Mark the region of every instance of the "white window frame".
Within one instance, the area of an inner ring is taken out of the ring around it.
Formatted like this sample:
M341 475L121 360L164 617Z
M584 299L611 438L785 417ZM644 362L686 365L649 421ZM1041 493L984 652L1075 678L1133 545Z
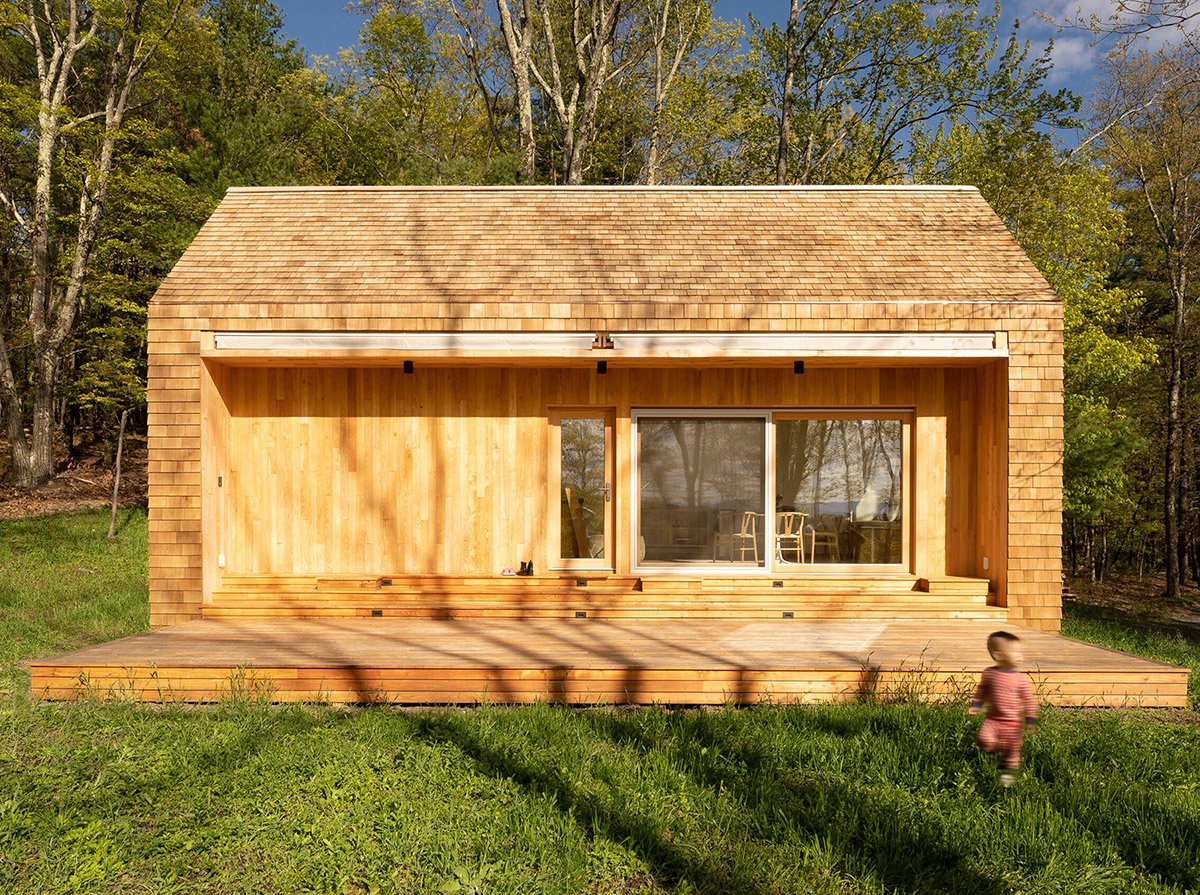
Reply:
M637 575L676 577L842 575L850 573L871 574L912 574L912 536L915 505L912 430L915 423L915 407L883 407L809 407L735 408L727 409L672 407L658 408L644 407L631 409L630 532L629 554L631 573ZM889 419L900 418L902 425L902 555L900 563L786 563L777 566L771 536L774 530L775 450L776 440L775 423L777 415L783 417ZM640 441L638 428L641 417L658 418L667 417L718 419L763 419L765 436L763 497L764 519L764 560L760 566L698 562L674 564L643 563L639 558L640 518Z

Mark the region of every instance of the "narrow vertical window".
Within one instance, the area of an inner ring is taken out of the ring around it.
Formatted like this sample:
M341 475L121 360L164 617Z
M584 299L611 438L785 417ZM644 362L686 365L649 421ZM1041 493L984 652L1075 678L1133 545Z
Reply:
M612 568L612 517L613 500L612 477L612 425L610 411L590 410L556 412L551 418L553 475L552 512L554 516L549 527L553 544L552 563L560 568Z

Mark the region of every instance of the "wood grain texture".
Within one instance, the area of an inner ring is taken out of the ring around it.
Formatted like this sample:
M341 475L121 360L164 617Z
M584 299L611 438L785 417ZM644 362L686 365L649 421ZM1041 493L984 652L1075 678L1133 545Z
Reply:
M601 378L592 371L563 371L423 369L411 375L396 369L227 368L220 377L228 389L214 405L227 407L229 450L223 460L215 445L205 481L224 481L210 515L225 514L226 528L209 547L208 567L215 567L215 550L224 550L227 574L356 574L492 575L532 558L538 571L557 565L556 491L552 420L562 407L584 407L589 400L627 420L634 408L658 406L718 408L757 406L795 408L878 407L885 386L890 407L913 407L912 510L906 539L917 545L909 572L924 576L976 575L973 530L947 526L947 483L960 482L968 494L977 475L974 452L947 456L947 429L975 431L974 404L960 401L949 418L944 397L948 380L976 383L972 370L818 369L799 377L789 370L615 371ZM615 572L628 575L634 561L627 523L614 546ZM618 518L629 515L629 480L618 478L613 511ZM947 539L955 537L956 566L947 565Z
M975 618L1004 622L1007 611L989 603L988 580L968 578L919 578L909 575L854 572L827 573L815 579L798 573L770 578L646 578L613 576L584 571L567 576L521 577L368 576L228 575L204 610L204 618L340 618L361 617L408 618L554 618L655 619L695 618L732 619L936 619Z
M31 663L33 694L48 699L72 699L85 695L158 701L207 701L237 696L289 701L428 703L522 702L699 704L838 701L874 696L959 697L965 700L990 662L984 644L996 621L843 621L839 622L679 620L668 621L530 620L255 619L195 621ZM1025 641L1026 668L1043 702L1061 705L1186 706L1187 670L1008 624Z

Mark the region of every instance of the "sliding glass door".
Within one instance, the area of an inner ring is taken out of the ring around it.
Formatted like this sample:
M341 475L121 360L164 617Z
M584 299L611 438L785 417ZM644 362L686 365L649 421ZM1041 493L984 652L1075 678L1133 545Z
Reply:
M907 566L909 553L906 514L910 415L903 411L642 411L634 413L636 484L634 523L637 568L667 570L701 566L710 571L744 568L789 571L835 566Z
M775 414L775 480L777 517L789 515L803 530L800 549L777 551L777 558L783 563L899 565L905 561L907 543L905 519L906 417L901 414L822 413Z
M651 415L636 415L637 427L639 566L672 566L719 563L762 568L765 564L768 546L766 506L766 416Z

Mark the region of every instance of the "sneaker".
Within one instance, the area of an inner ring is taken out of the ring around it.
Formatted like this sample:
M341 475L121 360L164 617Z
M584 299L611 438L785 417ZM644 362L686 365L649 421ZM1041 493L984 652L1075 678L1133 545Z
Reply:
M1015 776L1013 772L1007 771L1001 773L999 778L1001 786L1005 788L1011 787L1015 781Z

